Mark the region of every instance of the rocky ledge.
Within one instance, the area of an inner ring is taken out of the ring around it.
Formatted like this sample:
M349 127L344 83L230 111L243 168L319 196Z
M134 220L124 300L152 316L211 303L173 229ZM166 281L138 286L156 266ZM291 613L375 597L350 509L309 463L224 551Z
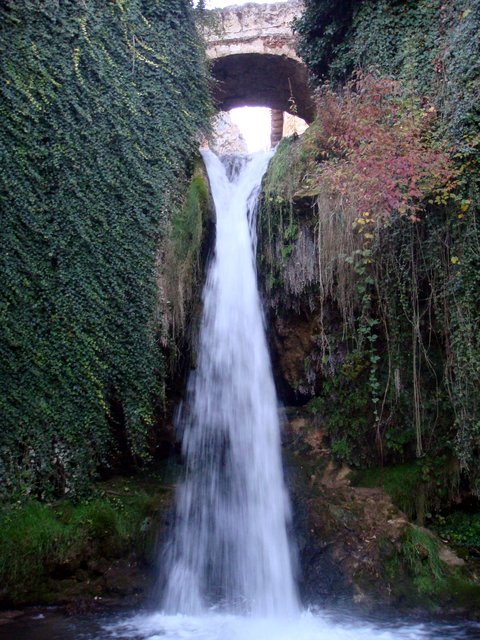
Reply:
M320 426L298 408L289 411L285 437L288 477L294 513L294 529L299 557L301 594L307 604L331 603L347 600L353 605L372 610L389 606L410 609L420 608L445 613L480 612L480 588L477 563L467 562L428 529L410 522L406 515L393 504L391 496L381 487L355 486L355 472L348 467L335 462L328 447L328 441Z

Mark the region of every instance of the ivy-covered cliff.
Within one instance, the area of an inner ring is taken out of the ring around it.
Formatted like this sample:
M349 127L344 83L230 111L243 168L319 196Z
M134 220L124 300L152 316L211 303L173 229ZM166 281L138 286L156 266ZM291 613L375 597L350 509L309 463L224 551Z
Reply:
M211 111L204 51L196 29L190 0L53 1L6 0L0 4L1 132L0 136L2 224L0 402L2 422L0 433L0 497L79 496L100 467L107 468L120 458L134 467L148 460L155 448L155 423L165 397L169 324L175 300L168 300L161 259L182 251L183 234L191 233L189 253L198 252L198 224L191 232L180 228L186 215L197 217L207 201L198 176L185 206L185 195L196 155L198 131L206 128Z
M305 14L296 22L300 52L316 80L317 119L301 139L282 141L266 176L260 222L259 260L271 324L271 341L284 400L301 408L303 427L292 435L300 456L307 451L312 487L324 474L323 450L355 471L352 481L368 487L383 486L411 520L436 528L445 538L475 551L480 547L479 490L480 382L480 291L479 178L480 13L477 2L397 2L307 0ZM427 565L435 556L420 544L410 559L415 584L423 595L439 593L440 583Z

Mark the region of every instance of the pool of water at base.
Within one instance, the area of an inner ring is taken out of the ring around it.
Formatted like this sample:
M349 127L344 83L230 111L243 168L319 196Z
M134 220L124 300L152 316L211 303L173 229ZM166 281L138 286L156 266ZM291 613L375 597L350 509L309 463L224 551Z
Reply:
M480 639L480 622L465 620L446 621L421 618L402 618L356 617L333 610L307 611L296 617L282 618L259 618L236 616L212 612L199 616L168 615L152 612L93 614L66 617L53 609L25 614L14 621L0 626L0 640L7 640L465 640Z

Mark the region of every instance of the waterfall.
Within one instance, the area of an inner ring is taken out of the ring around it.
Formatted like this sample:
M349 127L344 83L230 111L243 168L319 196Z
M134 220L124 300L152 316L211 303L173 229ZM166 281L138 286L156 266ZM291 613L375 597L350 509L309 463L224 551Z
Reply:
M200 335L198 363L189 380L186 396L177 416L177 428L182 432L186 477L178 492L175 525L168 549L167 580L160 611L118 617L105 625L97 640L128 638L139 640L336 640L431 640L480 637L478 626L464 633L461 625L405 622L398 618L358 619L351 615L351 606L305 612L298 606L287 533L289 506L282 473L277 402L264 329L255 269L255 206L261 180L271 154L228 158L222 162L209 151L204 154L217 213L216 249L203 294L204 310Z
M222 161L209 150L203 153L214 199L217 218L215 256L210 266L203 294L203 310L197 367L190 376L185 400L178 412L177 427L183 435L182 448L186 463L186 477L178 492L176 521L169 551L169 571L163 607L168 612L197 613L213 606L232 612L282 616L298 612L297 598L287 531L289 504L283 478L278 407L265 333L255 267L256 229L255 212L260 185L272 153L226 157Z

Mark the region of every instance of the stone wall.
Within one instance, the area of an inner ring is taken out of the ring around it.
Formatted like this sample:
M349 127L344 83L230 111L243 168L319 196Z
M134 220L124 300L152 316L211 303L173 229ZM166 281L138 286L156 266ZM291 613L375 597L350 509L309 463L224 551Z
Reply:
M300 61L294 49L294 36L291 26L294 19L303 12L303 3L299 0L294 0L286 3L266 4L258 4L250 3L240 6L233 6L212 11L213 18L212 25L206 30L205 34L207 41L207 54L210 58L214 58L243 53L264 53L282 55Z

